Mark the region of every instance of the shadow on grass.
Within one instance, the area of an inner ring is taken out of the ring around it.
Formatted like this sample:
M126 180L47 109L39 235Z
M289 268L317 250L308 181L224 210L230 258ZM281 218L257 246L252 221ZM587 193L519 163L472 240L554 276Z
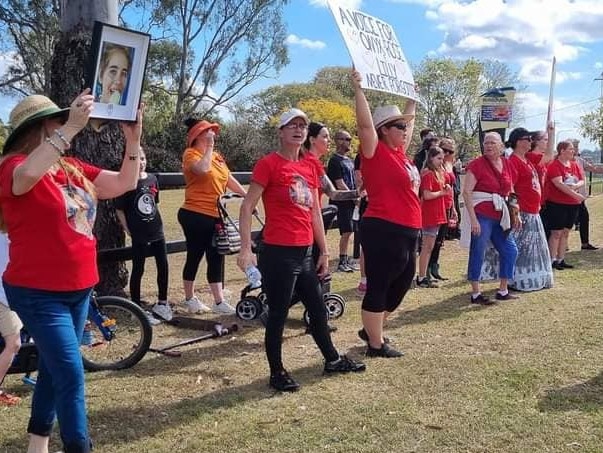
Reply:
M542 399L538 402L538 409L542 412L565 411L581 410L582 411L599 411L603 406L603 371L600 374L585 382L558 389L549 390Z
M242 328L231 336L220 337L201 341L197 343L175 348L170 351L178 351L182 354L177 357L172 357L150 351L146 353L146 358L131 369L105 373L93 374L93 380L111 378L129 378L133 375L140 376L152 376L163 375L167 372L175 372L179 368L188 368L226 358L237 358L248 354L263 353L264 349L264 343L263 338L250 341L244 338L246 334L263 327L258 319L257 324L245 323ZM303 321L294 318L288 320L283 341L285 342L305 335L306 329ZM203 331L192 331L187 329L188 334L183 340L190 339L208 333ZM174 339L173 344L180 339Z
M287 398L286 394L269 389L267 375L244 385L227 387L195 398L189 398L173 402L149 405L141 404L135 407L119 407L119 398L109 408L89 411L89 423L96 450L103 451L102 445L116 445L132 443L144 438L151 438L160 434L165 430L187 424L202 416L252 402L276 397ZM322 375L322 363L289 371L302 385L301 391L324 379L336 379L336 376L326 377ZM22 434L2 440L3 451L21 451L27 440ZM158 414L162 415L158 422Z

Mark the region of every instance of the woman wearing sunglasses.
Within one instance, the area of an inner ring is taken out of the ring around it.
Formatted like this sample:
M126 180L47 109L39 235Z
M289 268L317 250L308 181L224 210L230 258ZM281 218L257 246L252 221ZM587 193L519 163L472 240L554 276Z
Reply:
M360 140L362 177L370 201L360 224L362 248L364 252L367 281L367 290L362 303L362 316L363 328L358 335L368 343L367 356L393 358L404 354L391 347L383 335L383 327L387 318L400 304L411 286L415 274L416 260L415 254L417 239L422 225L421 208L418 194L421 180L416 167L405 153L411 138L414 124L415 102L408 100L403 114L396 105L377 107L372 116L364 93L361 87L361 76L355 69L352 74L355 96L358 133Z

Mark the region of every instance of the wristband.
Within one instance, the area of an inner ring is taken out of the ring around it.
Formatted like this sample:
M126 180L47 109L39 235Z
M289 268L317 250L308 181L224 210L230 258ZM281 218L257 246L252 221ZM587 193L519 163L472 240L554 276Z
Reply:
M45 142L50 144L56 151L59 155L60 157L64 155L64 149L58 144L49 137L48 136L45 140Z
M57 136L63 143L65 146L64 150L65 149L69 149L71 146L70 142L68 141L63 133L60 129L56 129L54 132Z

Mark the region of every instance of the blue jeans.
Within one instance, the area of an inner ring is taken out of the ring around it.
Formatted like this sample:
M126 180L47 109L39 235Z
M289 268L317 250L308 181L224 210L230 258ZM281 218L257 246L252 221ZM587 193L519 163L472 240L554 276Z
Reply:
M498 221L494 219L477 214L477 219L480 225L481 232L479 236L472 234L471 239L468 266L468 281L479 281L483 262L486 249L490 240L498 252L500 261L499 266L499 275L501 279L512 279L514 275L514 269L518 251L512 234L505 235Z
M31 415L28 427L28 433L49 437L56 417L58 420L65 453L88 453L91 449L86 416L84 372L80 349L80 342L88 312L91 289L66 292L57 292L18 287L3 282L10 308L18 314L29 334L33 337L40 354L38 375L33 397Z

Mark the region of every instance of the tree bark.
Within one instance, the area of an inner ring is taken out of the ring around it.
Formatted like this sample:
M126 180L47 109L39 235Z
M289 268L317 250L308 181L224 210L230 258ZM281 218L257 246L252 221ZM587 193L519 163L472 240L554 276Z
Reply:
M84 87L84 78L90 50L91 38L91 28L85 26L82 22L67 32L63 32L55 48L52 63L50 87L51 87L50 97L60 106L67 106ZM70 154L84 161L108 170L119 170L125 147L125 141L119 124L111 121L102 125L98 132L89 125L73 140ZM94 232L99 250L125 246L125 234L117 219L112 200L99 201ZM99 262L100 281L96 288L99 295L125 295L124 288L128 281L128 272L123 262L105 263Z

